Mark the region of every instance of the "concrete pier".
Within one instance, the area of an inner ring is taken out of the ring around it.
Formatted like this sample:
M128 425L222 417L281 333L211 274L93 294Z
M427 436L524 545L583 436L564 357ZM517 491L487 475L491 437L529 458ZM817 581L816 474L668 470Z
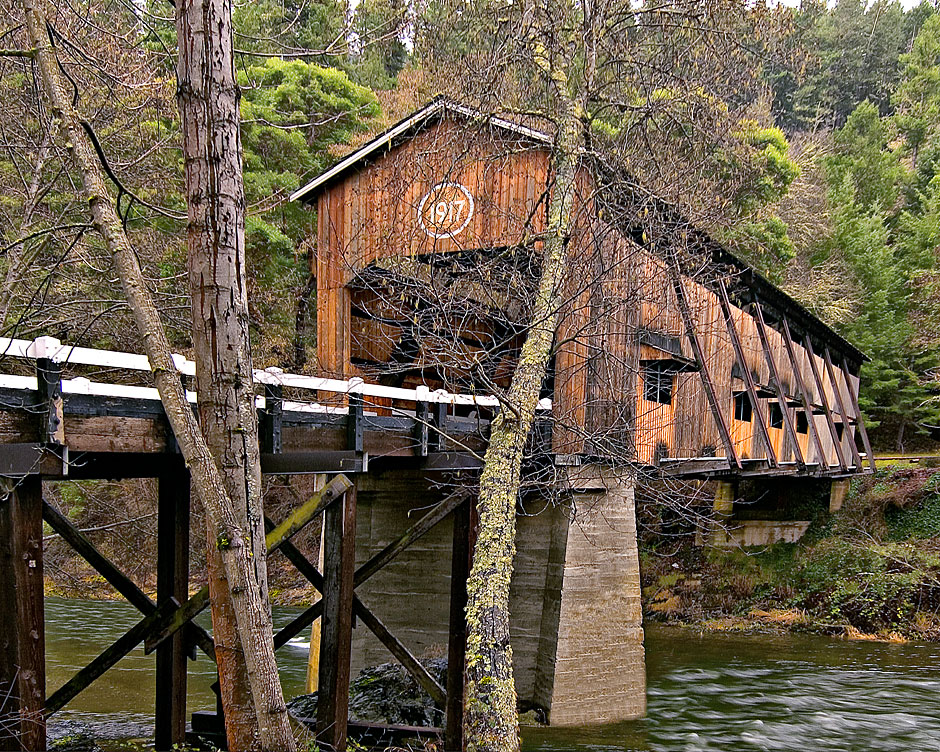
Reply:
M639 717L645 713L645 672L639 572L632 477L606 477L595 471L591 487L567 494L560 503L529 499L517 520L517 547L511 591L511 626L516 688L521 702L546 709L551 725L599 724ZM448 518L356 591L360 597L417 656L442 656L446 655L452 524ZM443 495L441 490L419 472L397 471L362 477L358 494L357 563L361 563L400 534ZM386 650L366 629L353 631L353 674L363 667L392 660Z

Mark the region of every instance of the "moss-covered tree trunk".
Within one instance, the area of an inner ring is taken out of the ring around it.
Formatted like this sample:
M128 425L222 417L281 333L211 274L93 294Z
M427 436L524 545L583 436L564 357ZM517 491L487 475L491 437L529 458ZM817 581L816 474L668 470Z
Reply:
M466 678L464 733L468 752L514 752L519 749L519 732L510 640L509 593L515 547L515 510L520 487L523 452L531 428L550 357L559 313L560 292L566 270L567 252L571 231L577 166L585 131L577 108L564 86L558 136L553 158L554 185L549 205L541 273L529 328L507 395L508 408L503 408L493 422L480 483L478 503L479 527L468 584Z
M260 607L268 610L260 464L248 322L245 246L245 205L231 6L230 0L176 0L176 22L179 54L177 74L188 219L188 259L200 425L210 450L217 459L230 500L251 552L252 586L257 590ZM240 639L231 591L216 543L217 532L210 520L207 554L214 638L229 749L235 752L257 749L260 742L243 645ZM258 679L280 689L275 665ZM266 612L256 617L270 620Z
M252 691L261 746L265 749L290 752L295 746L277 676L269 614L257 582L250 538L229 496L216 458L212 454L189 405L160 317L133 248L125 232L91 142L65 88L46 26L46 16L42 0L24 0L25 24L52 119L68 151L95 228L110 253L140 335L142 348L150 361L154 383L208 519L229 588Z

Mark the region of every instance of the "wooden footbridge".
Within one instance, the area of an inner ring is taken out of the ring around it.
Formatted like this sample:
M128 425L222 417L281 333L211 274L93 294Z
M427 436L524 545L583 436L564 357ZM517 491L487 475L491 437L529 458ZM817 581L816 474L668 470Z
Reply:
M213 638L191 620L209 605L206 587L191 596L188 576L190 484L155 388L62 377L63 368L131 373L151 370L145 356L64 346L52 338L1 341L4 359L35 364L35 375L0 376L0 475L4 479L4 498L0 503L0 603L0 681L5 699L0 748L45 749L45 721L141 643L156 656L156 745L161 751L185 740L186 661L198 649L214 660ZM469 492L456 489L386 547L355 568L356 475L389 466L410 467L434 474L478 470L488 422L480 413L496 407L493 398L366 384L361 379L339 380L296 375L271 369L254 374L265 393L257 399L264 474L336 474L319 492L284 520L266 520L268 550L281 552L324 597L274 635L278 649L323 615L320 726L331 730L329 745L340 748L345 737L351 619L358 618L448 711L448 738L459 733L461 684L442 688L353 591L449 515L455 520L453 610L461 615L469 553L470 519ZM140 612L142 620L63 686L46 697L43 640L43 520ZM44 481L139 478L159 479L157 594L153 601L42 496ZM320 513L325 513L325 571L321 573L289 540ZM462 617L452 629L450 676L462 677ZM394 401L393 408L370 409L367 399ZM180 357L177 364L183 374L193 375L195 364ZM284 393L312 397L306 401L286 399Z

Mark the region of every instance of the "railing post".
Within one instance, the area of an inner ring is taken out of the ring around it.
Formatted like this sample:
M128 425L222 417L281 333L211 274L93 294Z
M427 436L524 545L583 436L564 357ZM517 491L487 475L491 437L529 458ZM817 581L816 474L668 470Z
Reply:
M282 385L274 384L264 384L265 407L261 413L259 424L259 436L261 453L274 454L282 452L283 391Z

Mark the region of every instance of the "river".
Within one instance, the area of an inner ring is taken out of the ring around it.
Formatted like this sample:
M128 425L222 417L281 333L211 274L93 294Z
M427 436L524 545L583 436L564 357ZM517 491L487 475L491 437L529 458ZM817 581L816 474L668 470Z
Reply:
M753 750L913 752L940 751L940 645L851 642L806 635L759 635L701 634L692 630L650 625L646 632L648 679L648 716L643 720L596 728L523 730L524 748L530 751L559 752L566 750L661 752L749 752ZM50 693L140 618L136 611L126 603L46 598L48 687ZM76 721L111 735L139 736L152 731L153 660L138 648L53 718L59 721ZM284 691L289 697L303 691L307 644L297 639L278 652ZM190 663L190 710L212 708L213 664L204 657ZM297 609L275 608L276 627L286 623L297 613Z

